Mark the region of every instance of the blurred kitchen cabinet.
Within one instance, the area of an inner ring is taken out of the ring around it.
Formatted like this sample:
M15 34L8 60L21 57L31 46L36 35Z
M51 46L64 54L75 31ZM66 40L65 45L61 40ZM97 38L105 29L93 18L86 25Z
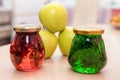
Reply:
M12 1L10 0L0 0L0 46L3 45L10 43L11 39L11 33L12 19Z
M12 13L10 9L6 8L0 7L0 46L5 44L10 43L10 37L11 39L10 33L11 35L10 30L11 32L11 27L12 19L11 21L12 16L11 18Z

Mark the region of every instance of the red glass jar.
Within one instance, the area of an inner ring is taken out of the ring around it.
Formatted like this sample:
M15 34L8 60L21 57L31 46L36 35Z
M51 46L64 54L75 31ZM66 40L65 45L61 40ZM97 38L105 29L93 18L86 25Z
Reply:
M16 33L15 36L12 41L10 47L10 54L11 60L13 64L16 68L17 69L23 71L32 71L36 70L40 68L43 62L44 58L44 48L41 37L40 37L39 33L40 27L35 25L29 24L25 24L23 25L17 25L13 27L15 28L13 28Z

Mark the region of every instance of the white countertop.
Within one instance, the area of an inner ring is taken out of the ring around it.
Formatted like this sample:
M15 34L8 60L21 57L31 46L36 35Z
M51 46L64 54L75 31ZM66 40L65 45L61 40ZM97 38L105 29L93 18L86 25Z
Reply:
M103 36L103 37L105 44L108 60L108 62L104 69L99 73L92 75L82 74L74 72L70 67L67 60L67 57L62 56L61 52L59 51L59 47L57 47L56 52L55 50L54 54L50 59L46 59L44 62L42 66L39 70L32 72L22 72L15 69L11 62L9 52L9 45L1 46L0 47L0 80L119 80L120 78L120 45L120 30L112 28L111 26L102 26L105 28L105 32Z

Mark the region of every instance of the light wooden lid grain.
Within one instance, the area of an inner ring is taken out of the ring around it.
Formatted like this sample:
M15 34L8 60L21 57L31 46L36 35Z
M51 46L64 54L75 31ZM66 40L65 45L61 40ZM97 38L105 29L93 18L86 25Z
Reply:
M41 29L40 26L33 24L22 24L18 25L15 25L13 28L14 31L19 32L36 32L40 30Z
M96 27L94 27L82 26L83 27L79 27L73 28L73 31L77 34L100 34L104 33L104 29Z

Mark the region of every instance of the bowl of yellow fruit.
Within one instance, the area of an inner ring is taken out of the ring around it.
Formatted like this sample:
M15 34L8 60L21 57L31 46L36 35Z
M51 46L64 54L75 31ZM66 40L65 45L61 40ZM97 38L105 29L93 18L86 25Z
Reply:
M120 28L120 14L116 14L118 15L113 16L110 21L110 24L115 27L118 28Z

